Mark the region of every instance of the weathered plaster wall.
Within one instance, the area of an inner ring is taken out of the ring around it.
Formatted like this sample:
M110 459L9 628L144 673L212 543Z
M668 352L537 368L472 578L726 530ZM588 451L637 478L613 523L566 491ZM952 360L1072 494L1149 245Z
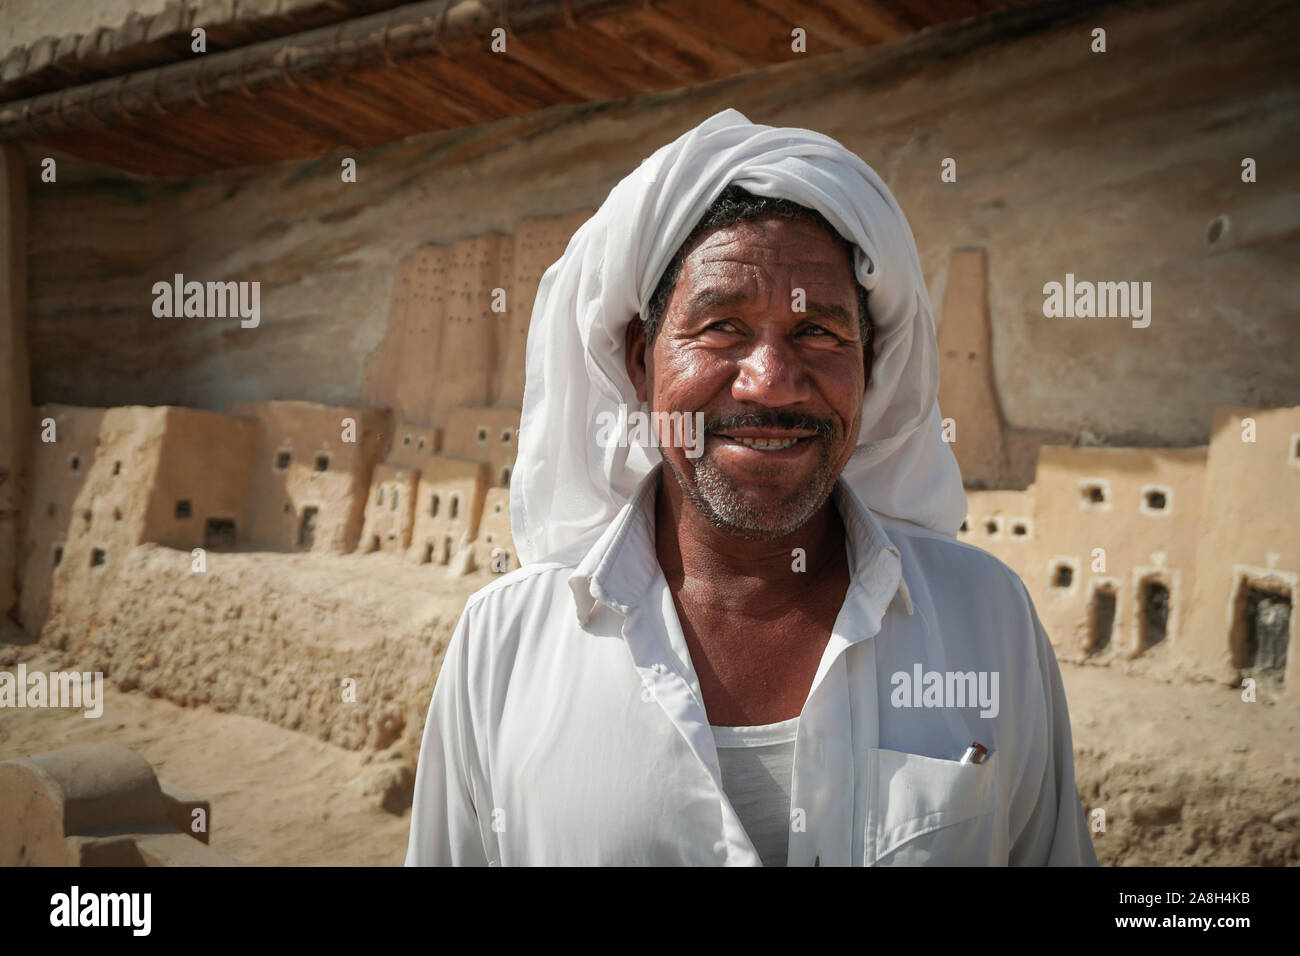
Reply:
M1300 602L1300 444L1300 408L1264 410L1228 406L1215 411L1205 481L1206 489L1196 527L1197 560L1200 571L1191 599L1186 655L1193 665L1217 676L1253 671L1232 659L1227 638L1242 608L1235 606L1244 582L1286 595L1290 603L1289 648L1285 678L1289 695L1300 694L1300 621L1295 613ZM1253 427L1242 428L1244 419L1250 419Z

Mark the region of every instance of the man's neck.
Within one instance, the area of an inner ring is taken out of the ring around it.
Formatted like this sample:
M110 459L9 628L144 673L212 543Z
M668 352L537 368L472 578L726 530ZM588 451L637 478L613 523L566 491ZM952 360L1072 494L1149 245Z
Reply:
M656 550L659 564L675 597L685 592L693 603L705 601L714 608L733 610L743 616L767 616L765 612L787 608L819 583L843 573L847 565L844 524L831 497L801 528L777 538L757 539L726 531L709 521L683 493L672 473L663 469L656 499Z

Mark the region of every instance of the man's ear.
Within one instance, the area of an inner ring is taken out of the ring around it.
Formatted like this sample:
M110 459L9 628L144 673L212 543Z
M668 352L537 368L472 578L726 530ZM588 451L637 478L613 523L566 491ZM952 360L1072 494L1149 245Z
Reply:
M638 313L630 321L625 331L625 366L639 401L645 402L649 400L649 347L643 322Z

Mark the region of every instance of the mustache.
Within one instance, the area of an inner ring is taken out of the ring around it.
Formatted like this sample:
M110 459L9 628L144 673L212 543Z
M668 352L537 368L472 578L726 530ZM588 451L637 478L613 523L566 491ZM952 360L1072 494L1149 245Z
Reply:
M793 412L766 412L753 411L707 419L704 426L704 434L728 433L733 430L766 427L812 431L818 436L828 440L834 437L835 430L832 422L805 413Z

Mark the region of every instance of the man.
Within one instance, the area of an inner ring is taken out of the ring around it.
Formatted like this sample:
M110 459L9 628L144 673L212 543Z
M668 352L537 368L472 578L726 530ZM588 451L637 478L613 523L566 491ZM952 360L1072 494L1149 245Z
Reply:
M512 524L523 567L471 596L448 649L432 699L418 769L407 864L603 864L696 865L1092 864L1096 861L1075 787L1068 715L1055 657L1022 582L993 556L953 540L966 508L955 460L941 438L934 325L910 229L887 188L862 160L816 132L758 126L728 109L659 150L618 186L543 279L530 325L520 447L512 482ZM620 407L657 414L654 448L595 440L595 419ZM666 424L703 420L703 450Z

